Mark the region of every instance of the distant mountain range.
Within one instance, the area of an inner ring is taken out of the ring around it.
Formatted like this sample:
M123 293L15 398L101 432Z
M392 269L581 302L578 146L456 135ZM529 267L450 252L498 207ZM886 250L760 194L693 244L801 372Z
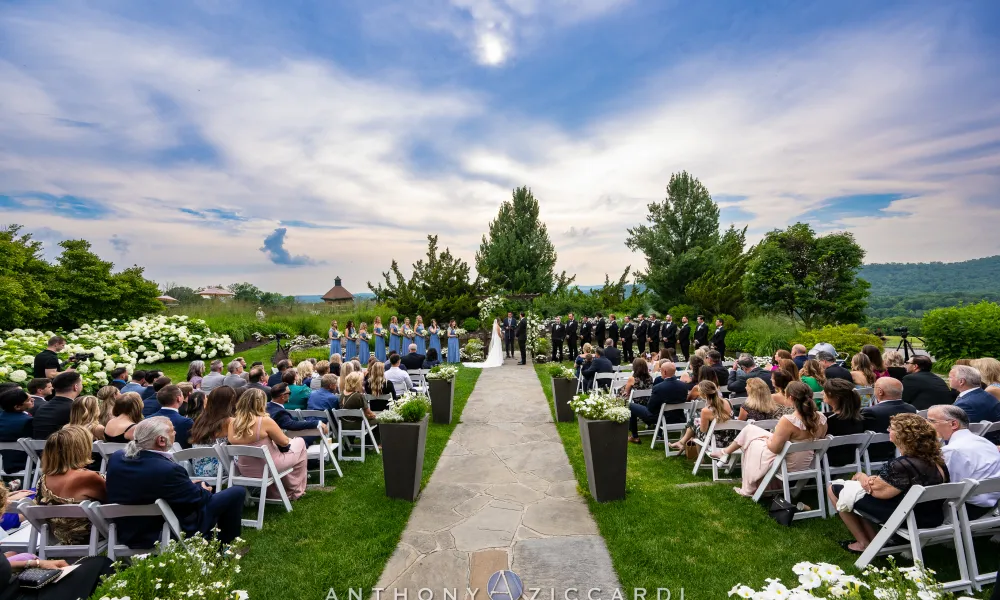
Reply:
M871 292L872 296L915 294L919 293L990 292L1000 292L1000 255L954 263L933 262L929 263L889 263L864 265L859 276L871 283Z

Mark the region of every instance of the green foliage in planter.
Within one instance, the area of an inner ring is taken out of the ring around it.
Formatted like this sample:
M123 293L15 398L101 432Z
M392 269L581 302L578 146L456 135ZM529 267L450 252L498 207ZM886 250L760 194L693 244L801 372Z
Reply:
M771 356L779 349L790 349L797 332L795 328L786 318L772 315L763 315L745 319L740 325L739 329L727 334L726 342L727 348L750 353L756 356Z
M930 310L924 317L922 325L926 350L938 360L947 359L994 357L1000 356L1000 304L985 301L975 304Z
M573 369L564 366L560 364L552 364L549 368L549 373L552 378L571 379L575 377Z
M462 328L469 332L477 331L480 329L481 325L480 321L476 318L472 317L467 317L463 323Z
M397 410L398 414L402 417L403 422L412 423L420 422L428 413L430 409L430 405L425 397L419 396L403 404Z
M809 348L820 342L826 342L832 344L839 353L851 356L859 352L864 345L871 344L883 350L883 341L870 331L857 325L850 325L826 326L822 328L799 332L792 341L793 344L802 344Z

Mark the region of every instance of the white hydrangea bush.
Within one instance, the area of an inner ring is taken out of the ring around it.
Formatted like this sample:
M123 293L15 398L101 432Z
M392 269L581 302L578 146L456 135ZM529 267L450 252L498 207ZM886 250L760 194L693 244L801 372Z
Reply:
M180 316L150 316L128 321L105 320L92 324L86 324L68 332L41 331L29 329L15 329L8 332L0 332L0 383L9 381L22 384L29 379L35 355L46 348L48 339L57 334L65 338L67 343L59 359L64 360L76 353L88 353L93 355L89 360L79 363L75 369L83 376L85 390L93 391L109 382L109 372L118 367L134 369L139 365L152 364L167 360L182 360L209 359L233 354L235 347L228 335L219 335L212 332L204 320Z

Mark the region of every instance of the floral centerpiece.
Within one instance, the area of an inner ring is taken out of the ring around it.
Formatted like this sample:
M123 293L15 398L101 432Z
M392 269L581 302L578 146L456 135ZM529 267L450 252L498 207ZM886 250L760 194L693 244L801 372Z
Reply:
M432 406L426 395L408 392L391 403L388 408L380 413L377 418L381 432L383 459L383 474L387 496L411 501L415 500L419 492L425 449L428 423L427 416Z
M457 375L459 370L458 366L453 364L439 364L430 369L426 376L426 379L433 380L438 380L453 381Z
M576 374L572 368L559 364L552 364L549 368L549 373L551 377L565 379L576 379Z
M163 600L185 600L192 598L211 600L245 600L250 597L245 591L233 589L234 576L240 573L239 561L246 544L240 537L231 545L220 552L220 543L216 540L207 540L197 534L184 539L183 547L174 539L156 555L139 555L132 557L130 566L120 563L115 563L116 572L102 581L92 597L102 600L116 600L148 598L159 598Z
M590 393L573 396L570 406L577 416L586 466L590 493L596 501L601 502L623 499L625 495L627 456L627 424L630 414L627 402L608 390L597 390Z

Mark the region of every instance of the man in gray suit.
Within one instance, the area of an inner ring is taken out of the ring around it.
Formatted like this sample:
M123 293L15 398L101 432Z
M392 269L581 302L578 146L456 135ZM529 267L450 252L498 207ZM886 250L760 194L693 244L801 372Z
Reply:
M214 359L210 365L210 373L205 376L204 377L201 384L201 390L207 395L214 389L223 385L224 385L225 377L222 373L223 363L220 359Z
M228 368L229 373L224 379L223 384L237 390L247 385L247 381L242 376L243 371L244 369L243 364L239 359L235 359L229 363Z

